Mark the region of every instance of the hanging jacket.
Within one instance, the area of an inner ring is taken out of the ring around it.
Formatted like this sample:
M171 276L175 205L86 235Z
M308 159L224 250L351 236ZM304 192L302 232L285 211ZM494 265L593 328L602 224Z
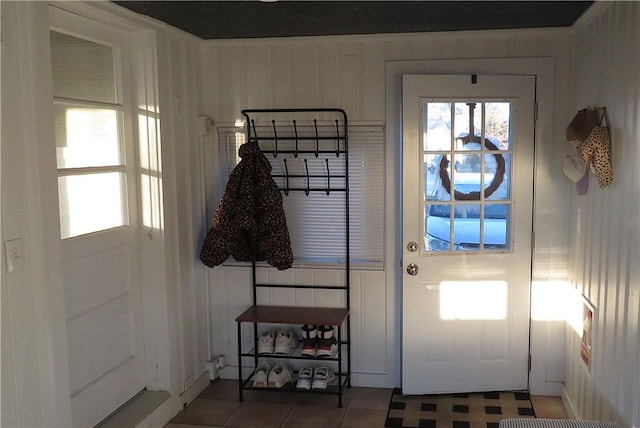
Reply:
M250 142L240 146L239 153L241 160L232 172L223 195L201 249L200 258L205 265L212 267L222 264L230 255L237 261L265 261L280 270L288 269L292 266L293 258L288 230L280 192L271 175L271 165L259 148L257 142Z

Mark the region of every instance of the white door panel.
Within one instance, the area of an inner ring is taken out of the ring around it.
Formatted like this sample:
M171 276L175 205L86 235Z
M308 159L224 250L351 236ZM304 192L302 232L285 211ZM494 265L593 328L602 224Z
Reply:
M531 249L533 154L533 117L535 82L534 76L477 76L477 83L472 82L471 76L428 76L406 75L403 83L403 392L409 394L527 389L528 384L529 300ZM495 124L496 110L506 118L502 127ZM504 177L494 190L488 191L497 176ZM411 265L418 269L413 276L407 270ZM454 187L444 192L449 179ZM442 117L432 113L442 110ZM469 183L469 176L478 182ZM410 242L418 244L409 249Z
M105 252L80 259L63 265L63 273L65 278L67 290L66 297L66 310L68 318L73 318L92 309L103 305L132 292L132 273L130 269L122 268L114 269L114 266L127 267L131 258L129 246L119 247Z

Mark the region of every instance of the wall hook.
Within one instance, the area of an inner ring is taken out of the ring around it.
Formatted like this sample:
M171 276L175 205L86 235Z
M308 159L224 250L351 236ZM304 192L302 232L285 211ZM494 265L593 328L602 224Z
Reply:
M255 120L253 119L251 119L251 127L253 128L254 140L257 141L257 133L255 125ZM249 132L249 141L253 140L252 139L251 136L251 132Z
M305 195L308 196L310 192L310 180L309 176L308 163L306 158L305 157L304 161L306 173L306 184Z
M278 149L278 138L276 128L275 120L272 120L272 125L274 133L275 145L275 149L273 154L274 158L277 157Z
M285 157L283 160L284 163L285 173L286 186L283 190L285 195L288 196L289 192L289 175L287 163L287 159Z
M298 133L296 124L296 120L293 120L294 131L295 137L295 146L294 157L297 158L298 154Z
M327 184L326 195L329 196L330 194L331 185L330 184L330 177L329 162L328 158L325 158L326 163L327 177Z
M317 124L317 120L315 119L313 119L315 131L315 136L316 146L315 157L318 158L319 154L319 140Z
M337 119L335 120L336 130L336 155L337 159L339 157L340 145L340 141L339 124Z

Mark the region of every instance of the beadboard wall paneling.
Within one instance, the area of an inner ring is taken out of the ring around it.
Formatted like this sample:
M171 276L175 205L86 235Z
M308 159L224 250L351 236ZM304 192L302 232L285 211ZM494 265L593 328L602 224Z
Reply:
M240 118L240 109L245 108L331 107L338 106L347 110L350 120L384 120L384 65L385 61L413 60L528 57L548 56L562 58L570 53L566 50L570 42L567 31L559 30L520 31L504 31L364 36L346 36L281 39L261 39L230 41L206 41L203 45L203 56L205 83L205 111L219 122L231 123Z
M202 285L204 281L204 271L198 259L201 237L202 187L199 165L201 153L201 137L205 132L202 123L197 119L201 111L201 69L199 45L190 40L179 39L160 33L159 40L161 64L159 74L168 84L161 88L161 97L165 102L162 107L169 111L161 112L161 117L166 119L166 123L161 122L163 145L163 165L167 172L175 176L175 183L166 186L167 230L171 231L174 266L173 270L174 280L177 287L177 313L180 372L180 391L186 391L206 370L208 353L206 290Z
M350 123L372 121L384 124L387 118L386 99L388 93L385 66L389 61L411 61L455 59L549 57L554 59L553 99L543 101L555 111L550 120L540 125L553 130L553 139L537 142L536 151L536 245L533 261L533 279L542 282L566 279L569 217L565 207L569 187L562 173L562 161L566 152L564 141L564 126L571 117L571 86L567 84L573 52L572 35L568 30L519 30L504 31L387 35L208 41L203 43L204 112L219 123L234 123L242 118L240 111L244 108L271 108L340 107L346 110ZM385 223L373 226L388 242L386 270L382 272L355 270L352 274L353 371L355 384L366 386L399 386L399 368L401 340L399 336L401 289L396 280L400 262L395 247L398 220L395 207L399 201L401 189L397 189L399 139L386 140L386 189L387 209ZM234 318L251 304L249 268L223 267L209 270L211 345L213 354L225 354L230 365L235 365L236 344ZM564 375L563 354L564 329L558 321L537 320L532 350L538 373L538 392L559 393L559 383ZM215 176L207 185L207 198L216 193L219 180L214 163L205 163L205 172ZM296 275L316 277L319 282L332 275L327 270L297 269ZM278 295L288 304L309 301L305 294L294 295L287 291ZM236 368L226 368L220 376L233 378L237 375ZM311 301L318 305L323 299L315 295ZM327 304L337 303L328 296Z
M611 2L596 16L576 29L575 110L588 106L606 106L611 123L613 178L612 187L600 190L595 175L591 174L589 192L583 196L571 195L570 279L576 290L572 304L579 307L582 294L595 306L591 373L587 372L580 360L582 314L578 310L570 323L578 328L568 328L566 355L566 396L579 417L589 419L613 419L628 427L640 426L640 178L638 167L640 163L640 45L640 4L636 2Z
M49 46L48 8L45 2L1 2L2 22L1 60L2 112L1 139L2 204L0 232L2 237L0 280L1 326L1 426L71 426L71 404L66 333L65 299L59 247L59 223L49 208L58 204L53 120L51 69ZM5 261L5 242L20 239L22 246L22 268L9 273Z

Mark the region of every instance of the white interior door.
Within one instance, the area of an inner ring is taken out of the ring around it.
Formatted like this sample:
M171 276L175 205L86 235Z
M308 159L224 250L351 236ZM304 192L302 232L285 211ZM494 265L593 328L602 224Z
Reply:
M406 394L464 392L528 389L528 374L534 135L534 110L535 76L405 75L403 81L403 326L402 390Z
M75 427L94 426L145 387L141 291L139 265L138 224L133 122L128 56L128 37L122 32L52 7L50 11L51 25L51 44L59 202L63 276L65 284L68 349L73 423Z

